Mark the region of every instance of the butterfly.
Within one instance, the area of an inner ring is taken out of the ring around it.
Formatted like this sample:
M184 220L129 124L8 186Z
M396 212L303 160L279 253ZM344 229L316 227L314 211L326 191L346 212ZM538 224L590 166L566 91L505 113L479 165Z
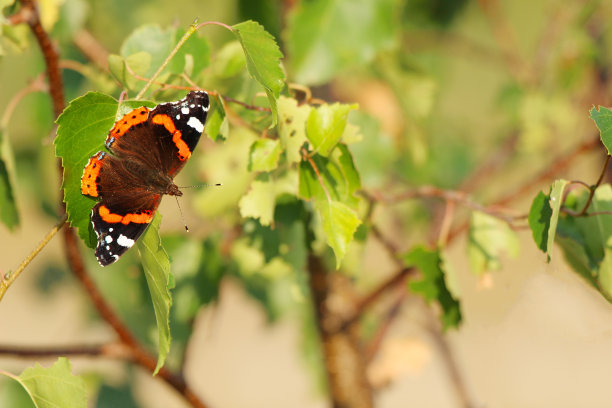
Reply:
M95 254L100 265L105 266L113 263L134 244L151 222L164 194L178 196L183 194L172 180L183 167L191 155L201 136L210 106L208 94L203 91L191 91L182 100L160 104L151 110L145 106L134 109L116 122L108 134L105 144L108 151L99 151L90 158L84 169L81 181L81 193L100 200L92 209L91 218L92 227L97 236L97 245Z

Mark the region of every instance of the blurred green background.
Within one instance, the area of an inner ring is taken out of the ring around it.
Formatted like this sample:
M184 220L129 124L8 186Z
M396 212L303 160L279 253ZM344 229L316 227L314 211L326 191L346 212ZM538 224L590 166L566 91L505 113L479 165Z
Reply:
M350 120L361 127L364 140L350 146L365 189L393 192L424 184L461 190L473 181L475 198L485 203L516 189L548 166L553 157L570 151L596 133L588 114L591 105L610 104L611 2L601 1L333 0L291 1L258 0L198 1L41 0L41 11L61 49L62 58L86 64L94 73L88 77L69 69L64 71L67 101L95 88L118 96L120 91L78 46L88 33L105 51L118 54L123 41L141 25L188 27L195 19L233 24L250 18L263 24L281 45L288 82L310 87L315 98L359 104L360 110ZM224 145L205 141L183 179L187 185L202 179L226 184L226 189L188 192L183 202L191 236L186 237L174 200L165 200L161 207L166 248L173 258L177 284L174 294L172 367L185 358L188 382L212 407L326 407L315 334L304 313L304 283L280 268L270 267L260 276L243 264L258 256L244 240L223 251L223 244L235 222L257 237L257 223L241 221L234 207L247 185L245 157L254 135L233 124ZM606 407L611 402L606 392L612 355L609 349L612 318L609 304L570 270L559 256L549 265L533 244L529 230L519 230L520 252L516 258L504 258L501 270L476 276L468 267L465 233L445 251L449 274L447 281L461 301L464 320L460 328L446 335L476 406L505 407ZM89 343L111 340L114 334L98 317L65 265L60 239L54 239L34 261L0 303L0 344L43 346ZM35 92L22 99L5 129L15 156L15 194L22 224L12 232L0 226L0 273L15 269L53 224L60 193L53 147L54 127L49 95ZM376 407L456 407L458 402L437 346L424 327L421 302L412 300L405 303L367 373L376 389ZM187 405L148 374L116 361L74 358L75 372L86 376L92 407L178 407ZM122 268L98 269L90 250L82 248L99 286L141 339L152 340L154 321L145 287L135 254ZM413 202L377 209L374 218L402 250L436 238L437 203ZM44 70L42 58L26 30L14 29L0 59L0 113L14 96ZM352 245L342 274L360 294L394 272L394 266L375 239ZM602 150L582 156L558 177L594 182L601 166ZM216 57L233 36L214 25L199 32L210 43L213 71ZM19 407L14 384L0 379L0 407ZM204 70L203 83L239 99L255 91L230 87L216 72L217 82L207 84ZM0 369L19 374L30 362L2 355ZM518 212L525 213L536 190L511 204ZM193 265L206 258L206 272L193 274ZM301 210L287 202L275 216ZM480 181L476 175L485 163L494 163ZM292 231L283 231L270 239L291 240Z

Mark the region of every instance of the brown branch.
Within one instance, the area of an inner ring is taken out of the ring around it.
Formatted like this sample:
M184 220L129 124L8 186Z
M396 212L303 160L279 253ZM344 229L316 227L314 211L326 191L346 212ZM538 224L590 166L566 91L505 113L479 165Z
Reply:
M351 327L350 330L340 331L334 329L336 319L328 307L328 301L330 289L328 283L328 273L321 259L309 252L308 263L309 280L314 307L317 326L320 336L332 406L336 408L373 408L373 402L372 389L367 379L365 357L359 344L356 327Z
M130 354L129 349L120 343L107 343L98 345L76 345L60 347L32 347L0 345L0 355L13 357L28 358L52 358L60 356L100 357L116 358L123 359L129 358Z
M442 356L442 360L448 372L452 385L459 400L461 408L474 408L477 406L471 400L458 365L451 348L440 328L439 320L432 312L428 306L424 304L424 313L426 317L425 329L427 330Z
M103 45L88 31L84 29L82 29L75 33L72 39L77 48L91 61L102 70L109 71L108 60L109 53Z

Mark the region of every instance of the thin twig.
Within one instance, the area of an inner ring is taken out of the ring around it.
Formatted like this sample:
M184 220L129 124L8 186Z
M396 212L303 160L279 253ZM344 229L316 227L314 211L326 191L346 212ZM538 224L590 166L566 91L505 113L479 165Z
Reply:
M0 129L5 129L8 125L14 111L22 99L29 94L33 92L41 92L47 90L46 85L44 81L44 76L42 74L38 76L25 87L15 94L9 101L0 120Z
M176 45L162 64L145 85L137 95L135 99L137 100L141 99L151 85L162 72L166 67L182 46L197 29L193 24L189 28Z
M605 176L611 157L612 156L608 155L607 156L600 175L595 185L589 187L590 192L586 202L583 208L578 215L579 216L585 215L587 211L591 204L597 188L599 187L603 180Z
M0 301L8 289L15 281L18 277L29 264L48 243L63 226L67 220L67 216L65 213L62 217L47 234L43 239L23 261L15 271L4 277L6 279L0 280Z
M365 351L366 361L371 362L378 352L383 341L392 325L393 322L398 315L407 296L407 292L403 287L398 297L393 304L380 319L382 321L374 334L366 346Z

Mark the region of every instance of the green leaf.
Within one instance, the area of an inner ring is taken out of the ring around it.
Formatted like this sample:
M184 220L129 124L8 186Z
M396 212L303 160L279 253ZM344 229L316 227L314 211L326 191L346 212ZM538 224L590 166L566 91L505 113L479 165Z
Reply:
M597 108L593 107L590 111L590 117L594 120L596 125L600 132L600 135L602 142L607 149L608 155L612 154L612 110L602 106L600 106Z
M349 105L336 103L332 105L325 104L315 109L311 109L306 125L306 134L313 147L314 151L326 158L340 140L344 132L347 122L349 112L358 107L356 104Z
M312 108L306 104L299 106L295 99L281 96L278 101L279 127L278 125L279 136L282 146L285 151L287 160L289 164L296 163L301 160L301 154L300 149L307 140L306 135L306 122Z
M282 152L282 148L278 139L269 139L259 139L253 143L250 150L248 170L254 172L268 172L273 170L277 167L280 156Z
M97 201L81 194L80 181L85 165L91 156L97 152L104 149L104 142L109 131L115 122L118 109L118 103L112 96L91 92L72 101L57 120L58 127L57 136L54 142L56 155L62 159L62 164L64 168L63 181L64 200L70 224L78 229L78 234L90 248L94 248L96 244L96 235L90 228L90 212ZM154 104L146 101L126 101L120 106L127 110L142 106L154 106Z
M273 182L254 180L251 184L250 188L247 194L240 199L239 206L241 215L243 218L250 217L258 219L261 225L266 226L270 225L274 217L274 211L276 195L275 186Z
M470 262L470 266L473 273L480 275L487 271L494 270L499 270L501 266L500 257L503 252L513 257L517 257L519 250L519 241L515 232L511 230L507 223L492 216L478 211L473 211L471 218L468 245L468 254Z
M36 408L32 400L27 392L21 384L17 381L10 380L6 379L7 380L0 380L0 407L21 408ZM13 378L11 374L10 378ZM2 374L1 370L0 374Z
M333 200L317 200L315 203L316 208L321 217L323 229L326 235L328 245L333 249L336 259L336 267L338 270L347 251L349 243L353 240L354 233L361 222L355 211L344 203Z
M338 147L328 159L319 155L315 155L311 157L311 161L301 161L299 167L299 196L304 199L327 200L329 195L331 199L344 202L354 208L356 208L358 201L355 195L356 190L361 186L360 179L353 162L352 157L346 146L339 144ZM313 167L313 163L317 170Z
M242 46L245 54L248 70L251 76L257 80L265 89L272 110L274 123L276 123L277 117L277 109L276 102L284 85L285 76L280 64L283 55L273 37L259 24L253 21L247 21L232 26L233 32Z
M83 408L87 407L85 386L83 380L79 377L72 374L70 361L64 357L60 357L50 368L44 368L37 363L34 367L25 369L20 376L12 376L10 377L19 382L26 391L37 408L56 408L60 407Z
M559 217L558 223L557 240L569 265L605 296L607 300L612 302L612 217L606 214L593 216L575 217L565 214ZM595 212L612 212L612 187L607 184L599 187L595 193L588 213ZM579 211L584 207L589 193L585 191L578 195L569 195L566 201L566 206L575 211Z
M161 222L161 216L158 212L149 226L140 239L136 241L141 258L154 309L158 331L158 361L153 375L155 375L163 365L170 349L171 335L170 337L169 317L172 300L170 290L173 286L174 279L170 270L170 263L168 255L161 245L161 240L159 236L159 226Z
M212 110L208 113L205 128L205 132L208 137L216 142L218 138L225 139L227 138L229 130L229 125L226 117L225 106L222 96L212 94L214 95L210 95L212 99Z
M439 249L431 250L421 246L417 246L404 256L404 263L407 267L414 266L420 270L423 276L422 280L409 282L409 287L413 292L421 294L425 298L427 302L437 301L442 309L442 314L441 318L444 329L456 327L460 324L462 319L459 301L455 299L449 290L445 281L445 272L443 268L443 261Z
M548 237L548 233L550 225L550 221L552 214L552 209L550 206L550 197L542 192L540 191L533 201L530 210L528 218L529 225L532 232L532 235L537 247L543 252L547 254Z
M11 164L13 160L12 155L8 153L11 151L8 139L2 129L0 129L0 220L9 230L13 231L19 224L19 215L12 186L10 168L12 168Z
M287 29L287 38L286 43L290 57L292 77L299 83L312 85L325 83L342 71L351 67L361 67L373 60L380 51L387 50L394 46L399 26L396 0L337 0L333 1L323 0L299 2L292 10Z

